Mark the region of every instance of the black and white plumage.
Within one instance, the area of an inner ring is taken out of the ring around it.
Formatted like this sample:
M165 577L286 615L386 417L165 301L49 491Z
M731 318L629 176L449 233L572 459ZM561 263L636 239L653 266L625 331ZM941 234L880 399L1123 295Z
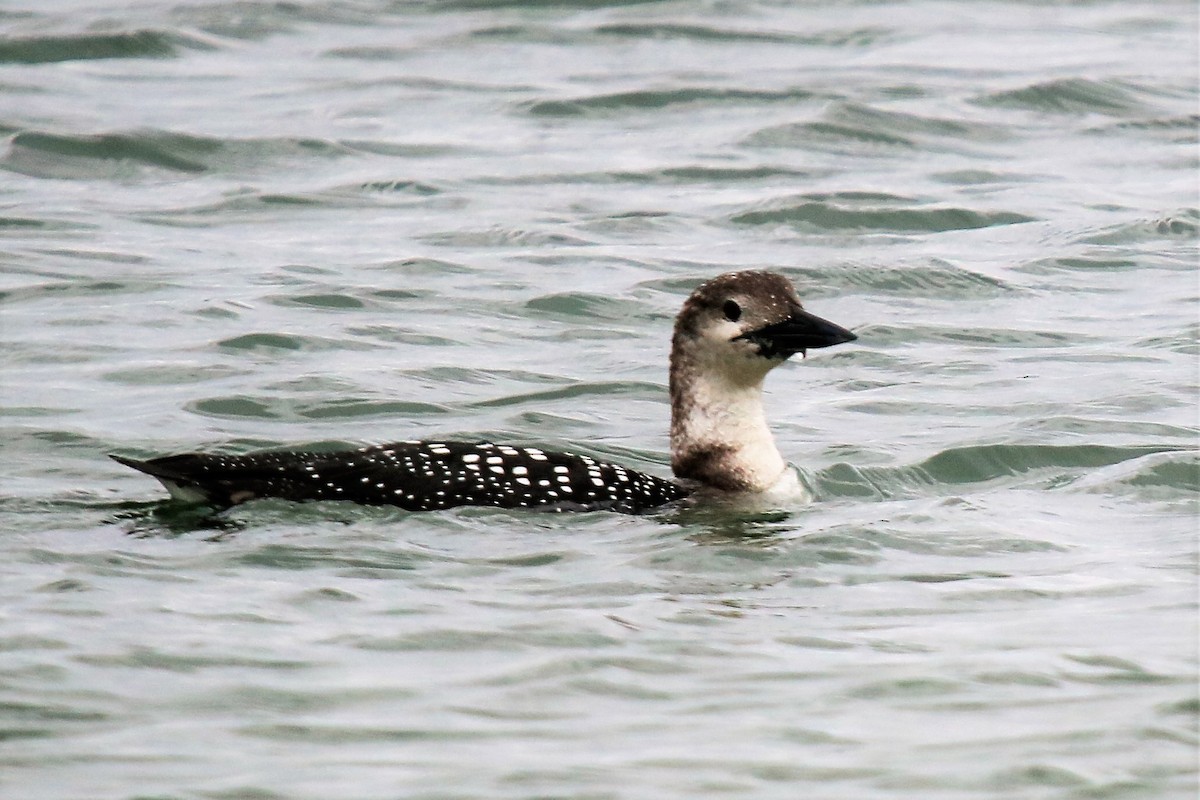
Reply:
M186 454L141 460L112 456L119 462L157 478L176 499L227 507L263 497L298 501L339 500L425 511L468 505L564 511L609 510L633 514L652 510L699 492L787 495L798 490L798 479L779 453L764 419L761 388L766 374L794 354L856 340L854 333L806 312L789 280L771 272L747 271L724 274L699 286L685 302L676 320L672 343L670 373L672 467L677 480L668 480L586 456L527 447L450 441L410 441L332 452L279 451L244 455Z
M467 505L559 511L609 510L636 514L683 498L688 491L676 483L587 456L487 443L407 441L346 451L322 452L262 452L239 456L188 454L139 461L113 456L119 462L157 477L177 499L225 507L268 496L296 501L343 500L369 505L392 505L413 511L428 511Z

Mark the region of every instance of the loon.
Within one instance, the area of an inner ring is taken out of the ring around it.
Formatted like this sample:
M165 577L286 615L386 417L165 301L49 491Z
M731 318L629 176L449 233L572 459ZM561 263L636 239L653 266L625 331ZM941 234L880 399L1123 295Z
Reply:
M390 505L416 512L471 505L561 511L607 510L634 514L650 511L698 493L776 494L798 489L798 479L778 451L763 414L762 387L766 374L795 354L856 340L855 333L805 311L791 281L779 274L759 270L725 273L698 286L684 303L674 325L669 376L673 481L587 456L528 447L454 441L407 441L332 452L266 451L237 456L193 453L140 460L112 455L113 460L157 478L175 499L225 508L262 497L296 501L342 500L371 505Z

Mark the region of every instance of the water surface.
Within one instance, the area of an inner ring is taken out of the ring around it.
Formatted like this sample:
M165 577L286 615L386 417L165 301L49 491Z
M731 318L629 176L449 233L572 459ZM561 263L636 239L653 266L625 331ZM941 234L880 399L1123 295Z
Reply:
M1198 271L1197 14L1194 3L555 2L21 2L0 10L0 316L4 477L0 505L0 790L19 798L1193 798L1197 788ZM154 482L105 459L109 451L130 455L455 436L571 448L667 475L665 364L672 316L704 277L751 267L791 276L814 312L855 329L860 340L777 370L767 400L779 444L816 493L813 504L752 516L718 508L645 517L542 515L473 508L425 515L335 505L250 504L218 517L165 505Z

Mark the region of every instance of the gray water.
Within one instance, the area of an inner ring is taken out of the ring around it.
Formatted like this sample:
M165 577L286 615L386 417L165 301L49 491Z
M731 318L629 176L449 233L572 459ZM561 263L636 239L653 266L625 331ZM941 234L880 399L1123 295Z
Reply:
M1189 2L510 2L9 0L0 11L0 230L3 483L0 487L0 796L11 798L1194 798L1197 785L1198 270L1197 7ZM665 363L672 315L701 279L744 267L775 269L794 279L812 311L856 330L860 341L789 363L769 377L768 408L780 447L815 492L813 503L755 516L720 507L648 516L544 515L473 508L425 515L335 505L249 504L217 517L164 503L160 486L104 457L455 436L570 448L669 475Z

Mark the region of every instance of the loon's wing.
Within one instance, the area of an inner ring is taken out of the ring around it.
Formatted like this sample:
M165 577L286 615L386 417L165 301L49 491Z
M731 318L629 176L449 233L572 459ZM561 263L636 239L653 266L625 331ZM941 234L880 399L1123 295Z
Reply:
M115 461L156 477L176 499L225 507L265 497L298 501L319 500L347 500L363 504L394 505L410 510L432 510L465 505L536 508L550 510L610 510L637 514L686 497L688 490L674 482L581 455L482 443L444 442L403 442L352 450L332 452L262 452L239 456L183 454L142 461L114 456Z

